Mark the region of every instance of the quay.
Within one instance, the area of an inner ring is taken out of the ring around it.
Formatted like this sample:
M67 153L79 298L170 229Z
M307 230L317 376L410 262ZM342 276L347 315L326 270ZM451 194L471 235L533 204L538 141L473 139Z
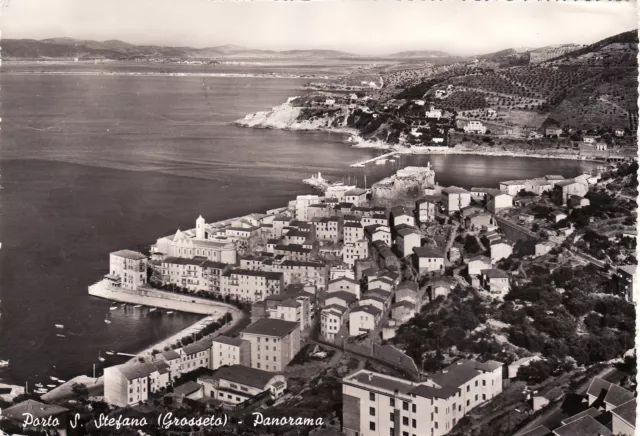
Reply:
M375 161L389 157L400 154L400 152L395 151L393 152L387 153L373 158L358 162L350 165L350 167L361 167L368 163L375 162Z

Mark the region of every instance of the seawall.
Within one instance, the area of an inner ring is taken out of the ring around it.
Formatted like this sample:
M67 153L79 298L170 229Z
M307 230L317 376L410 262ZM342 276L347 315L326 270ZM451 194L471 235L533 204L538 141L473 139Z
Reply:
M210 300L188 295L179 294L148 288L144 288L136 290L131 290L111 287L103 280L89 286L88 291L90 295L114 301L134 304L138 304L160 308L205 315L213 315L217 317L222 317L226 312L231 312L234 318L239 317L240 310L234 306L226 303Z

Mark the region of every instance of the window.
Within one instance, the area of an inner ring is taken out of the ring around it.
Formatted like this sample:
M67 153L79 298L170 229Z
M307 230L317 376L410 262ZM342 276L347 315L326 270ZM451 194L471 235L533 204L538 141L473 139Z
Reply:
M403 431L403 436L409 436L409 433L407 431Z
M395 429L392 427L391 426L389 433L390 436L395 436Z
M415 413L416 413L416 404L412 404L412 412Z
M391 407L395 407L395 400L394 398L390 398L390 405Z
M403 417L402 420L402 425L407 426L409 425L409 418L407 417Z
M403 402L403 410L409 411L407 410L409 410L409 403L407 402Z
M470 392L470 387L468 384L466 387L466 391L469 392Z
M416 419L412 419L412 427L415 428L416 428L417 424Z
M370 430L375 431L376 429L375 422L370 422Z
M436 415L438 412L438 408L436 405L435 410Z
M460 413L461 409L461 405L458 406L458 410Z
M438 422L436 422L434 423L435 429L438 429Z
M371 407L370 406L369 413L371 416L375 416L375 408Z
M475 401L478 401L478 394L476 394L475 397Z
M390 412L390 421L392 421L393 423L395 416L394 412Z
M482 399L483 401L486 400L486 395L484 394L482 394Z
M486 380L482 380L482 386L486 386Z
M467 406L471 405L470 404L470 400L467 400Z
M370 401L375 401L375 395L374 393L370 393L369 397L370 399Z
M478 384L478 380L475 381L475 385L477 388Z

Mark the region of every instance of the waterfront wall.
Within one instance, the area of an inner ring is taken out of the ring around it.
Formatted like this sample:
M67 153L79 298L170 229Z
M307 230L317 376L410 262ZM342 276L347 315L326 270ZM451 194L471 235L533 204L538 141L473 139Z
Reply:
M141 288L137 290L129 290L110 286L103 280L90 286L88 291L90 295L114 301L126 303L137 304L198 314L221 316L230 311L235 319L240 309L228 304L187 295L179 294L148 288Z

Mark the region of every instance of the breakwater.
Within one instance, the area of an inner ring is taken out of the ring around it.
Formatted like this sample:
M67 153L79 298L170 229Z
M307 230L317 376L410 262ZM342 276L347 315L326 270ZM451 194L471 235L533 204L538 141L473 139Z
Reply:
M239 316L240 310L234 306L222 302L210 300L188 295L174 293L148 288L141 288L137 290L131 290L109 286L104 280L89 286L89 295L124 303L138 304L160 308L205 315L212 315L218 317L222 316L229 311L235 319Z

